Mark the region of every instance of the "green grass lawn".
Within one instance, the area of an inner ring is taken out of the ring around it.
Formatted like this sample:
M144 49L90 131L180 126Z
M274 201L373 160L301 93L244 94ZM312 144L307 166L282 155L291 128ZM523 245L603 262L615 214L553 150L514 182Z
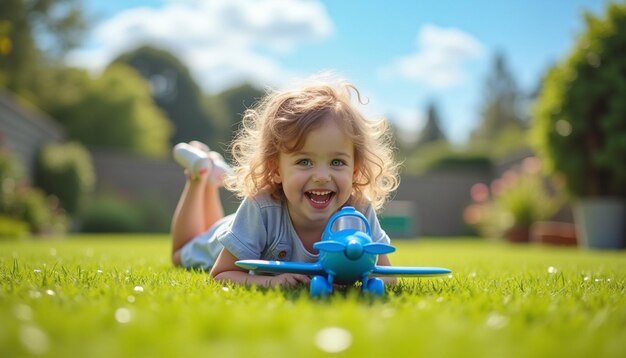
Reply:
M382 298L364 297L355 290L337 292L327 299L313 300L308 297L308 289L270 290L224 285L211 281L207 274L173 268L168 261L169 242L166 236L82 236L59 240L0 242L0 357L38 356L69 357L304 357L327 356L380 357L626 357L626 251L608 252L497 243L474 240L394 240L397 252L389 256L396 265L445 266L455 271L451 276L421 279L408 278Z

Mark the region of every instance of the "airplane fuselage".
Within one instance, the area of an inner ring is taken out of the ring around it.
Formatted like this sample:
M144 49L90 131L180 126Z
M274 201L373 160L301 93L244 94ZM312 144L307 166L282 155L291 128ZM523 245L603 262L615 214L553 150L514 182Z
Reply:
M333 274L333 283L344 284L352 284L362 279L364 275L369 275L374 269L377 259L377 255L363 252L363 245L371 242L369 236L361 232L354 231L346 235L336 235L332 239L346 243L347 250L339 252L320 252L320 262L323 268L328 274Z

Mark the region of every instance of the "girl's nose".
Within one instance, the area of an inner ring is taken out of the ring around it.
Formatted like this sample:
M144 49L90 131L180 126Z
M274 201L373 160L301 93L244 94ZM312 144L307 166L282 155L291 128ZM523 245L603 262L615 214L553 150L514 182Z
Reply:
M313 180L316 183L326 183L330 181L330 176L328 172L326 171L319 171L313 175Z

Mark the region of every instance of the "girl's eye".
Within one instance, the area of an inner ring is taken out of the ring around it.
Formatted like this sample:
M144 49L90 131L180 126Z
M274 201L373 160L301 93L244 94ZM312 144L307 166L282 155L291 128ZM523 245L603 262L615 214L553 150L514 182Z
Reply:
M345 162L343 160L337 159L335 159L331 161L331 166L340 166L345 165Z
M312 161L309 159L302 159L298 161L297 164L303 166L310 166L312 165Z

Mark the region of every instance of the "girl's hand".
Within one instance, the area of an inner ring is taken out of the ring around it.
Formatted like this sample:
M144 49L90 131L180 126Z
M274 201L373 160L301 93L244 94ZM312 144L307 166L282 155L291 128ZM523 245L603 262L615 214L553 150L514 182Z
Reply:
M210 273L211 277L219 281L264 286L275 287L279 286L290 287L301 285L306 285L310 283L310 279L307 275L289 273L281 274L276 276L256 275L250 275L247 270L237 267L235 263L237 259L234 255L224 248L218 258Z
M281 274L276 276L272 276L268 282L271 287L283 286L284 287L291 287L303 285L307 285L310 283L310 279L308 276L300 274L284 273L286 274Z

